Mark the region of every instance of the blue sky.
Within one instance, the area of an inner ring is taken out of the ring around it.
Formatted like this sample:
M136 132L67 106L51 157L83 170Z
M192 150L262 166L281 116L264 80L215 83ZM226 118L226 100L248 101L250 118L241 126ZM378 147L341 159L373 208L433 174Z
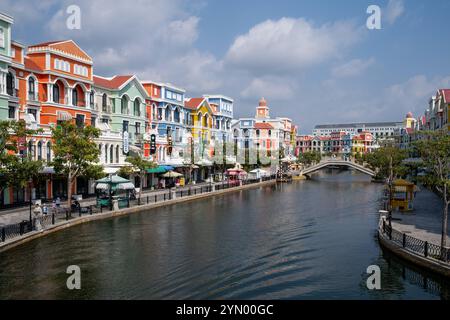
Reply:
M2 0L0 10L16 17L12 36L25 44L71 38L80 44L94 58L96 74L105 75L136 73L141 79L170 82L187 89L189 97L209 93L222 93L235 98L235 116L253 116L259 98L263 96L269 101L272 116L289 116L298 124L302 133L309 133L315 124L323 123L365 121L400 121L409 110L418 116L426 109L428 98L440 87L450 87L450 50L448 14L450 10L450 1L380 0L312 1L214 0L134 0L114 2L107 0ZM71 4L80 5L82 15L82 30L70 30L65 27L67 15L64 10ZM372 4L380 6L382 10L382 30L370 30L366 29L367 7Z

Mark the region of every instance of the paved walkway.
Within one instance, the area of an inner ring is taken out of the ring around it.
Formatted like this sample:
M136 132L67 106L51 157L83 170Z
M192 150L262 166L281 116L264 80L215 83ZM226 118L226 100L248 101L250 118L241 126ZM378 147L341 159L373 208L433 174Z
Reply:
M0 227L11 224L14 224L29 219L29 207L22 207L9 210L0 211ZM170 189L161 189L157 190L142 190L142 201L145 201L146 196L152 196L166 193L170 192ZM206 183L198 183L194 185L190 185L182 187L177 188L177 191L186 191L190 189L192 190L200 188L203 186L209 186L209 183L205 182ZM96 198L90 198L80 201L82 207L96 204ZM67 203L62 201L62 205L65 205Z
M420 192L417 193L414 204L415 210L410 213L394 213L392 224L394 229L408 234L413 237L439 245L441 241L441 223L443 207L443 203L442 199L432 192L422 187ZM448 237L448 245L450 247L450 237ZM448 226L448 234L450 234L450 226Z

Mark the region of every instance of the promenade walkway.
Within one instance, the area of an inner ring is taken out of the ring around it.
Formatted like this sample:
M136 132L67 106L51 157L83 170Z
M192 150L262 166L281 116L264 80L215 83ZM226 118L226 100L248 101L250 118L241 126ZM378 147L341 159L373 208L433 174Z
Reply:
M29 219L29 206L26 207L16 208L9 210L0 211L0 227L21 222L21 221ZM142 190L142 198L146 198L148 196L154 197L156 195L160 195L166 193L168 193L170 189L160 189L156 190ZM210 182L206 182L202 183L199 183L195 185L191 185L177 188L177 192L180 191L192 190L201 188L203 186L208 186ZM96 198L87 198L80 201L81 206L88 206L96 204ZM66 201L61 201L62 205L66 205Z
M400 213L394 213L392 224L394 229L407 234L413 237L439 245L441 241L441 223L443 207L443 202L436 194L424 188L422 188L420 192L417 193L414 205L415 209L413 212L404 214ZM448 228L448 234L450 234L450 225ZM447 241L450 246L450 236Z

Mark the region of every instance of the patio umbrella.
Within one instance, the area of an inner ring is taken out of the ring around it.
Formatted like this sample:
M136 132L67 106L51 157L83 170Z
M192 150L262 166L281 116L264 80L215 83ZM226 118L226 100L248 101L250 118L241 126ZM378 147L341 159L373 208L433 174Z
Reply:
M162 177L167 178L177 178L183 176L182 174L172 171L170 171L162 175Z

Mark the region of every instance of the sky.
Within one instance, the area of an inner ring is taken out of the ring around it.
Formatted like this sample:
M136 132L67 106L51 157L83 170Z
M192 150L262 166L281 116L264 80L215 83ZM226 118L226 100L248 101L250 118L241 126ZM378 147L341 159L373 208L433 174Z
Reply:
M431 96L440 88L450 88L450 24L448 19L450 1L446 0L348 0L344 1L326 0L134 0L121 1L101 0L0 0L0 11L14 16L13 39L27 45L54 40L73 39L94 59L94 71L96 75L136 74L140 79L171 83L187 90L187 96L194 97L206 94L223 94L234 99L235 117L253 117L260 97L266 97L273 117L290 117L299 127L299 133L310 133L316 124L380 121L401 121L409 111L416 116L422 115ZM369 30L366 25L369 4L381 7L381 30ZM81 30L67 29L66 21L69 16L66 11L71 4L81 8Z

